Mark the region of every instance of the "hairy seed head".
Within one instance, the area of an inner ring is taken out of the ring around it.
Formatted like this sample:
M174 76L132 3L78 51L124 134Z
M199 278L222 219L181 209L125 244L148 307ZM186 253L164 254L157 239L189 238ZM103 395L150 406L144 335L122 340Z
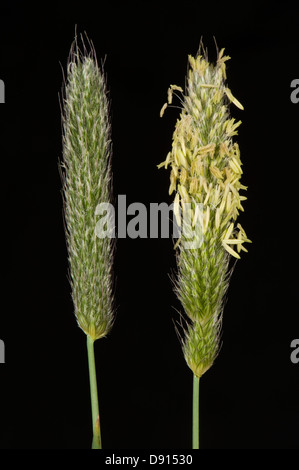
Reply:
M63 186L64 213L72 295L76 318L81 329L94 340L105 336L110 330L113 320L112 264L113 258L113 244L110 238L99 238L96 234L96 208L98 204L111 201L111 144L109 114L109 105L104 75L97 62L93 48L88 52L84 44L84 52L80 51L75 40L71 50L62 100L63 148L63 159L61 163Z

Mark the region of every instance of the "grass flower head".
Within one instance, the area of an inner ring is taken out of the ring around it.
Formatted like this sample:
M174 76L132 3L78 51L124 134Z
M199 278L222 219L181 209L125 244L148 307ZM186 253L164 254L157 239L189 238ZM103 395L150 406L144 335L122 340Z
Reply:
M229 262L231 257L239 259L242 251L248 251L243 244L250 242L243 228L237 221L239 213L244 210L242 203L246 198L240 191L248 189L241 183L242 169L239 146L234 140L241 122L230 117L230 104L242 110L243 106L234 96L226 84L226 62L230 57L224 55L224 48L219 51L216 64L209 63L206 52L201 48L195 58L189 55L189 67L185 95L181 88L171 85L168 91L168 101L161 110L161 116L172 102L174 92L179 92L182 105L181 112L173 133L172 148L167 157L158 167L171 167L169 193L174 195L174 211L178 225L182 226L182 221L188 213L188 220L180 240L176 245L178 271L175 283L175 291L189 319L183 342L183 350L186 361L196 377L201 377L212 365L219 351L224 296L228 287L230 273ZM199 242L186 249L186 242L190 237Z

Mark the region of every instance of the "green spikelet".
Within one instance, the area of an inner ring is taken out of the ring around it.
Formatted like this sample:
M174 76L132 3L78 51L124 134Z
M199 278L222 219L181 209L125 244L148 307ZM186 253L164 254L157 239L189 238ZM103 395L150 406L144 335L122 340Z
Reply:
M182 110L173 135L172 150L158 167L171 167L169 194L175 192L174 205L174 213L181 228L181 237L176 246L178 271L175 283L175 291L189 319L183 341L183 350L186 361L196 377L200 378L212 365L219 351L220 337L224 297L228 287L230 271L229 265L230 257L240 258L241 250L247 251L243 244L250 241L240 224L235 224L239 211L243 211L242 202L246 198L240 195L240 190L247 188L240 183L242 173L239 147L233 140L241 121L237 122L229 116L229 104L234 103L238 108L244 109L226 85L226 71L225 62L229 59L221 49L215 65L209 63L206 54L200 50L196 57L188 56L190 64L185 96L181 87L171 85L168 91L168 101L161 110L161 117L168 104L172 104L172 96L174 91L182 92Z
M94 340L105 336L112 326L113 318L112 268L113 254L112 238L99 238L96 234L96 208L98 204L111 202L111 145L109 115L109 106L104 75L98 65L93 48L88 53L84 45L84 52L79 51L76 40L71 50L67 71L63 100L63 160L62 164L65 223L69 260L72 295L77 321L82 330Z

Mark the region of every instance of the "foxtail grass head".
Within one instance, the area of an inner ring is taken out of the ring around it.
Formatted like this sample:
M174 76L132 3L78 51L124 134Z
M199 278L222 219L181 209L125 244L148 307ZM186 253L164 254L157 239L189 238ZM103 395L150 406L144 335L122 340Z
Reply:
M96 208L98 204L111 202L112 195L111 172L111 130L109 116L109 103L103 69L99 67L93 47L89 43L88 47L84 44L81 52L75 39L69 57L62 99L63 149L63 159L61 163L63 186L64 214L72 295L76 317L79 325L85 333L95 340L104 336L109 332L113 321L113 287L112 277L113 243L111 238L98 238L96 232Z
M239 146L234 140L241 122L230 117L230 104L242 110L243 106L234 96L226 83L226 61L231 58L224 55L224 48L219 51L216 64L209 63L207 55L202 47L195 57L189 55L189 67L185 95L182 88L176 85L170 85L168 92L168 102L161 108L161 117L168 106L172 104L173 96L179 93L181 102L181 112L173 133L172 148L165 161L157 167L170 167L170 178L169 195L174 194L174 212L178 225L182 227L181 237L176 245L178 273L175 282L175 290L188 318L183 344L183 351L187 363L195 375L199 377L212 366L219 350L224 297L228 287L231 270L229 263L231 257L239 259L242 251L248 251L243 244L250 242L242 226L237 221L239 213L244 210L242 204L246 197L240 192L248 188L241 183L242 169Z

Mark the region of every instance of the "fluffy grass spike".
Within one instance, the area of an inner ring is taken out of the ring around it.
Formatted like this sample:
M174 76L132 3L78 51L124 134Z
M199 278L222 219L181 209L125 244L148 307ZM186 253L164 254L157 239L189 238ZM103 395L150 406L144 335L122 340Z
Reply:
M174 213L181 230L181 237L176 246L178 272L174 282L176 293L184 309L187 319L184 337L182 341L185 360L194 374L194 395L198 396L200 377L212 366L219 351L224 298L228 287L231 270L230 265L230 258L239 259L241 251L247 251L243 244L250 241L241 225L236 222L239 212L243 210L242 202L247 198L239 193L247 188L240 181L242 174L239 146L233 139L241 122L230 117L230 105L232 104L242 110L243 106L234 96L226 84L226 62L230 57L224 55L224 49L219 51L216 64L209 63L206 52L201 48L195 58L189 55L189 67L185 94L181 93L181 112L173 134L172 148L165 161L157 167L171 167L169 194L175 193L174 202ZM162 108L161 116L173 99L169 100L173 89L179 91L180 87L171 86L168 92L168 102ZM193 444L194 448L199 447L198 435L194 435Z
M71 287L75 314L78 324L87 336L88 344L88 355L91 381L93 413L93 428L98 434L99 420L97 405L94 359L93 342L107 335L112 326L114 316L113 299L112 265L114 248L111 237L99 238L96 233L96 208L98 204L111 202L112 196L111 152L111 130L109 118L109 104L104 74L98 64L93 47L89 44L87 49L83 41L83 51L80 50L76 39L71 47L62 99L63 155L61 166L63 185L64 213Z

